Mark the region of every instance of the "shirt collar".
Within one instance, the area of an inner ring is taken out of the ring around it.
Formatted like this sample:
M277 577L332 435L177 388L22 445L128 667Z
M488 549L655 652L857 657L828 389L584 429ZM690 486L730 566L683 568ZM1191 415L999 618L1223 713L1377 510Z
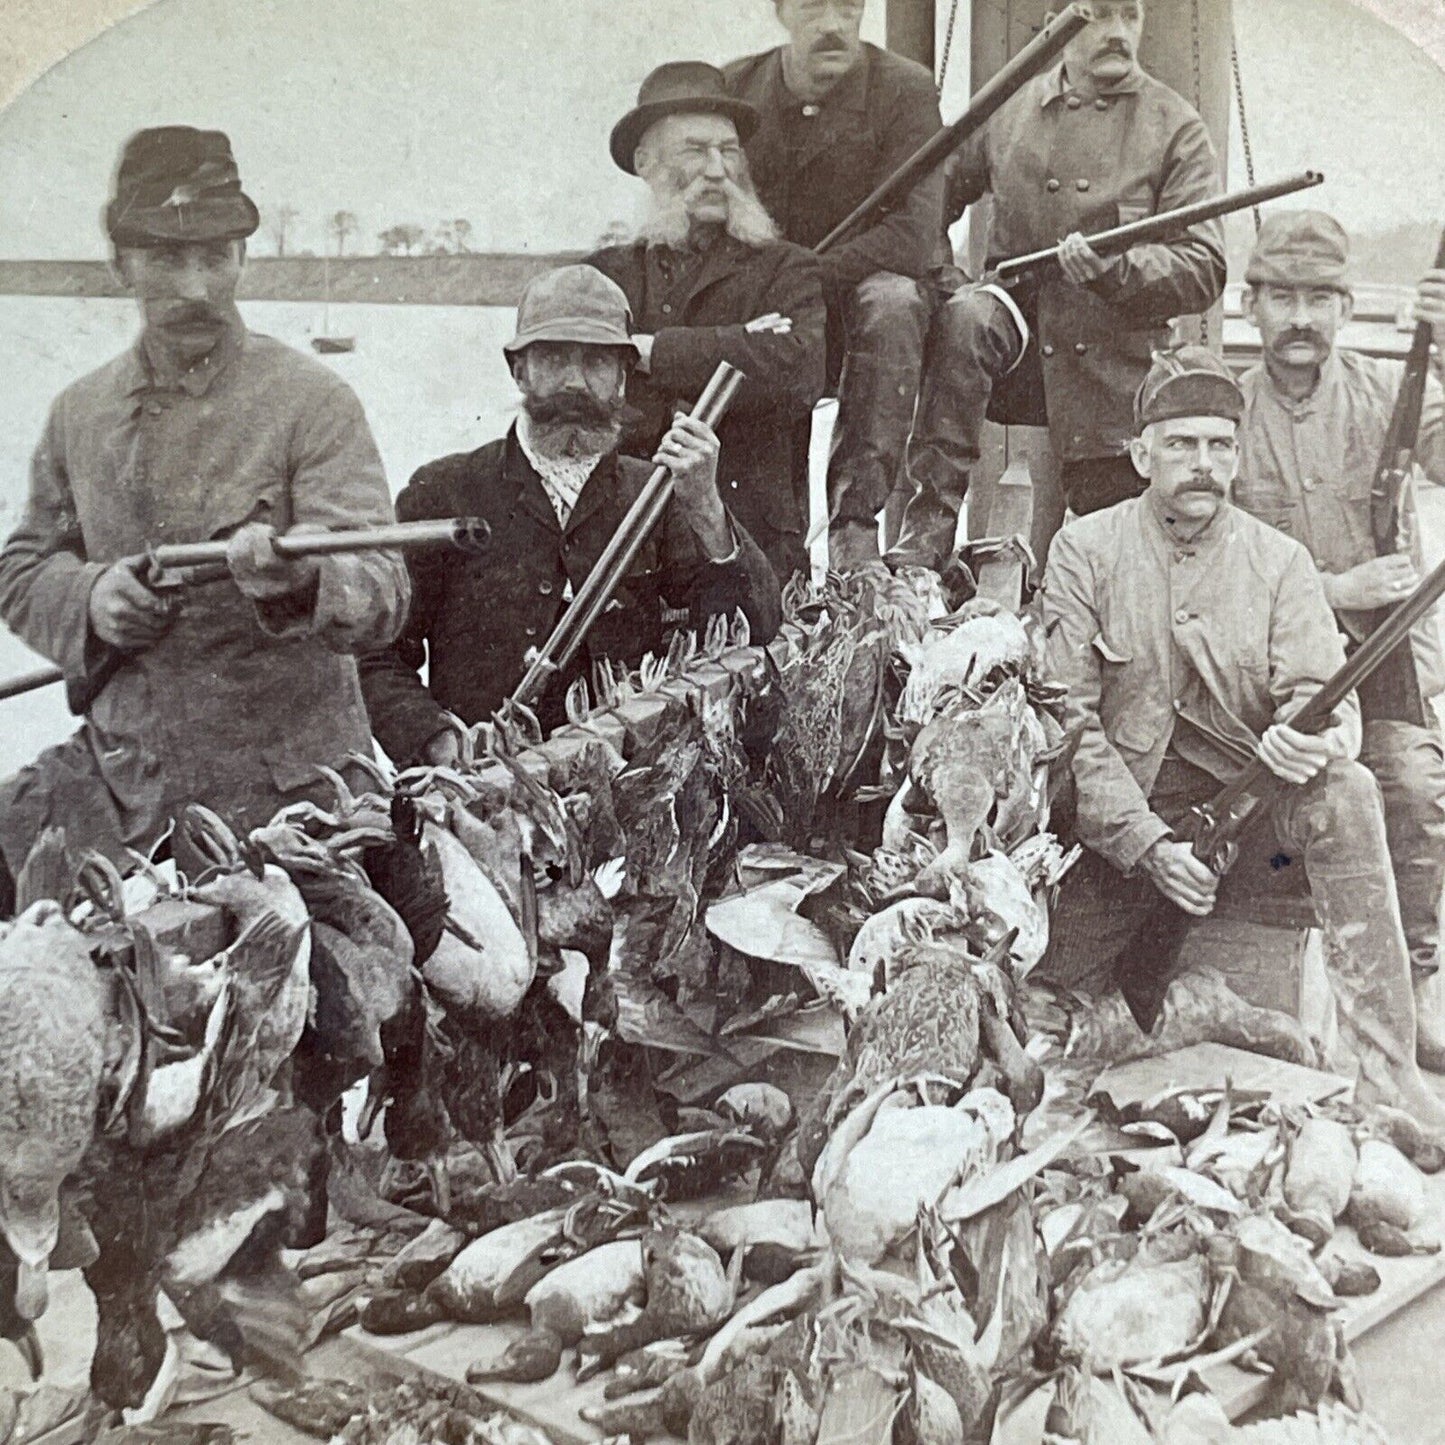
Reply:
M204 395L244 348L246 328L239 322L226 328L216 346L202 361L168 381L159 379L147 348L144 332L129 354L130 362L124 377L127 396L150 390L182 390L195 399Z
M524 410L517 417L515 431L519 447L541 482L561 526L566 527L586 483L606 453L589 456L558 458L543 457L534 448L531 436L531 420Z
M1139 499L1140 510L1146 515L1146 526L1169 550L1185 552L1194 555L1215 545L1229 530L1232 505L1227 499L1204 528L1186 540L1176 535L1168 526L1146 492Z
M1277 406L1293 417L1303 418L1322 410L1328 415L1337 413L1336 400L1343 383L1342 366L1336 349L1332 349L1321 365L1317 384L1307 396L1297 400L1280 391L1269 373L1267 364L1262 361L1259 365L1264 386Z
M1108 99L1115 96L1135 94L1142 88L1144 75L1137 62L1129 75L1123 80L1102 92L1098 92L1092 87L1084 88L1070 84L1065 77L1064 66L1062 60L1050 70L1041 75L1035 83L1038 87L1040 108L1046 108L1054 102L1062 102L1072 94L1092 103L1096 98Z
M824 95L813 101L808 101L793 93L786 83L783 58L785 47L780 47L774 54L774 70L772 80L777 95L788 108L812 107L817 110L866 112L868 104L869 78L873 67L873 46L865 42L861 47L858 61Z

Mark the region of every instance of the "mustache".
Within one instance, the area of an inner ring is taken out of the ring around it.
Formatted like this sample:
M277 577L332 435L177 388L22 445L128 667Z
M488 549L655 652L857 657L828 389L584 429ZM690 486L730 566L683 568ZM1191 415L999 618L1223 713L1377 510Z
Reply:
M1126 43L1120 40L1110 40L1098 47L1094 53L1096 58L1116 54L1124 58L1130 58L1132 51Z
M1325 345L1324 338L1317 331L1307 328L1291 328L1281 334L1276 345L1285 346L1299 341L1321 347Z
M1179 489L1181 493L1194 493L1224 497L1226 493L1226 488L1211 477L1195 475L1190 482Z
M170 325L222 324L225 319L212 308L201 303L186 303L166 312L163 323Z
M811 53L817 54L830 53L846 53L849 47L844 37L836 34L830 34L819 38L811 47Z
M609 401L600 400L588 392L564 391L552 395L527 397L524 407L532 421L540 425L567 424L601 428L618 424L622 419L627 404L619 397Z

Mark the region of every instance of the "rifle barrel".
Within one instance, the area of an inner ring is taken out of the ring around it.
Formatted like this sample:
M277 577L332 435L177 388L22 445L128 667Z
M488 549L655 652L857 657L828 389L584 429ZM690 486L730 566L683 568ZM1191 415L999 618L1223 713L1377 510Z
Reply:
M863 228L875 213L905 194L983 126L1020 88L1040 73L1061 53L1068 41L1090 22L1089 12L1077 4L1070 4L977 91L960 117L931 137L827 234L814 250L822 255Z
M659 464L642 488L540 651L535 655L512 696L514 701L529 705L554 673L567 666L627 572L642 545L662 515L676 482L670 470ZM726 361L721 361L689 414L715 430L729 406L745 375Z
M1275 182L1210 199L1093 234L1085 239L1098 254L1116 254L1138 244L1166 238L1208 221L1322 184L1325 177L1320 172L1306 171ZM991 273L991 278L1003 283L1014 280L1029 271L1057 259L1058 245L1002 261Z

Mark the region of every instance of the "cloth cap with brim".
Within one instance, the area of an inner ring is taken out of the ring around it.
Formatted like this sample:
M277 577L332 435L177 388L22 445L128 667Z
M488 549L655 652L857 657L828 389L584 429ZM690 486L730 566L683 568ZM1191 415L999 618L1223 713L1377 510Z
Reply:
M518 306L515 335L503 345L508 357L537 342L562 342L627 348L634 356L639 355L631 334L632 316L626 295L616 283L591 265L576 264L549 270L534 277L527 283Z
M261 220L255 204L244 194L228 137L221 131L206 131L184 126L169 126L138 131L125 145L116 176L114 194L105 211L104 224L114 245L143 247L179 243L242 239L256 232Z
M1251 286L1266 285L1326 287L1342 292L1351 290L1348 273L1349 245L1347 233L1334 218L1321 211L1303 210L1270 214L1262 223L1246 269L1246 280Z
M635 153L644 134L657 121L669 115L709 113L726 116L734 122L740 142L745 144L756 129L759 114L751 104L726 94L724 74L717 68L704 62L670 62L657 67L646 78L639 89L637 105L618 122L612 131L609 144L612 158L623 171L635 175Z
M1135 405L1136 423L1141 430L1148 425L1179 417L1218 416L1237 423L1243 418L1244 402L1242 391L1225 363L1211 351L1201 346L1185 346L1155 353L1150 370L1136 393Z

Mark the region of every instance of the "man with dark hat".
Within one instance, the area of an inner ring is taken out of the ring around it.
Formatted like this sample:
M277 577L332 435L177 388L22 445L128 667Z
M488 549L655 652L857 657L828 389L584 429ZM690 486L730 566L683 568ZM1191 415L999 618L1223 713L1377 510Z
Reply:
M1316 736L1293 730L1287 720L1343 664L1343 648L1317 572L1303 546L1230 504L1245 399L1222 362L1202 348L1188 347L1158 356L1138 394L1132 460L1147 484L1144 494L1068 524L1056 536L1047 567L1043 602L1050 666L1069 691L1064 725L1079 738L1071 768L1077 794L1077 833L1088 852L1063 883L1040 976L1088 995L1120 989L1142 1027L1152 1023L1169 991L1189 919L1211 913L1218 893L1297 861L1332 935L1326 958L1344 1041L1359 1063L1362 1090L1409 1110L1430 1129L1445 1131L1445 1108L1420 1076L1415 1057L1415 1003L1378 788L1359 762L1360 716L1353 696L1336 711L1331 727ZM1182 836L1192 807L1211 799L1255 755L1287 786L1222 884Z
M1222 294L1225 281L1223 234L1219 221L1193 227L1177 239L1134 247L1117 257L1099 257L1084 235L1210 198L1221 190L1214 150L1201 117L1181 97L1142 70L1137 59L1145 12L1144 0L1093 0L1091 22L1070 40L1058 65L1022 88L949 164L945 214L952 218L986 194L993 198L986 244L987 265L1063 242L1057 267L1011 290L996 286L968 287L952 295L936 323L907 465L913 488L895 551L896 560L936 566L951 547L985 417L1012 425L1048 425L1069 508L1081 515L1138 493L1140 482L1129 460L1133 398L1156 349L1167 344L1169 320L1206 311Z
M818 264L808 252L782 241L753 190L741 147L757 121L751 107L726 95L718 69L696 61L660 65L643 82L636 105L614 127L609 147L615 164L648 183L651 205L634 243L600 250L588 262L620 285L633 312L638 363L628 400L639 415L624 433L623 451L644 456L654 452L678 406L690 407L720 361L727 360L747 376L720 428L720 479L730 507L784 579L807 564L804 542L807 522L805 423L823 388L825 315Z
M1352 314L1348 237L1336 219L1320 211L1273 212L1262 225L1247 267L1243 309L1260 333L1263 360L1242 378L1246 409L1240 432L1240 475L1233 494L1236 504L1304 544L1316 562L1327 597L1345 634L1357 642L1369 633L1376 610L1397 604L1421 580L1423 560L1413 478L1407 477L1401 494L1399 536L1381 552L1371 528L1370 491L1403 373L1401 362L1372 358L1337 345L1339 331ZM1445 749L1434 701L1445 689L1445 660L1438 616L1432 612L1416 626L1409 641L1360 691L1364 736L1360 758L1380 785L1399 898L1420 1003L1419 1062L1436 1072L1445 1070L1445 1023L1430 1003L1428 981L1440 967L1440 911L1445 889ZM1445 406L1437 345L1434 377L1429 378L1416 458L1428 480L1445 484ZM1415 314L1434 325L1437 343L1445 339L1445 271L1434 270L1420 281Z
M271 546L277 533L388 524L393 514L378 454L357 397L326 367L246 327L234 302L248 237L258 227L257 209L242 190L228 139L222 132L166 127L139 132L126 144L105 218L117 274L139 303L143 331L134 347L68 388L57 400L34 456L27 511L0 554L0 615L19 637L60 666L75 698L90 696L81 730L0 788L0 850L13 873L44 826L63 825L76 845L95 847L123 860L125 847L150 848L180 805L206 802L246 828L262 822L317 781L317 764L338 765L371 742L352 653L387 642L400 625L409 593L404 563L390 552L288 561ZM144 582L145 553L153 545L227 538L228 578L188 589L179 602L158 596Z
M775 0L776 15L789 34L786 45L730 63L725 69L729 92L756 108L760 123L745 148L758 192L787 239L812 249L942 126L933 78L923 65L860 40L864 0ZM831 323L832 372L842 367L840 408L828 476L831 564L844 569L878 559L877 515L899 475L916 402L934 299L924 279L939 260L952 261L944 246L941 168L854 236L821 257Z
M395 645L362 660L362 682L375 735L397 764L452 762L458 755L456 718L468 725L489 718L522 679L529 651L543 645L577 586L585 580L654 467L618 452L637 351L627 299L618 286L588 264L543 273L528 284L519 306L515 336L503 347L523 402L517 422L503 439L422 466L397 499L403 520L466 514L489 518L493 542L485 559L435 552L412 554L413 606ZM565 688L597 658L633 662L663 646L664 603L687 611L689 625L700 632L713 614L745 613L755 641L770 640L779 623L779 585L764 555L724 504L718 485L719 440L706 425L680 414L662 438L653 462L670 467L677 484L667 511L569 669L553 677L536 708L545 726L563 721ZM428 663L428 686L417 674Z

